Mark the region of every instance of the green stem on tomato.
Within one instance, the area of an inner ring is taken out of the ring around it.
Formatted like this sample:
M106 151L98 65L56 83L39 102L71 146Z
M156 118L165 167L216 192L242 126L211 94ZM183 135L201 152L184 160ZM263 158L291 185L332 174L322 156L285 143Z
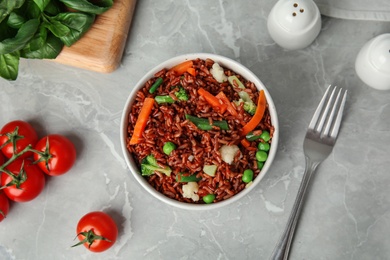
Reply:
M112 241L102 236L96 235L93 231L92 229L86 232L81 232L76 236L83 235L85 238L76 244L71 247L75 247L81 245L85 243L88 243L89 247L90 248L92 244L95 240L104 240L109 242L113 242Z

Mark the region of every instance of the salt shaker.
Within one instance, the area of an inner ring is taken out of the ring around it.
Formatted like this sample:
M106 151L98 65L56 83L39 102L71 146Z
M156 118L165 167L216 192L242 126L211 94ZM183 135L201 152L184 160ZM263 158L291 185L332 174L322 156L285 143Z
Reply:
M355 64L355 69L357 74L362 81L369 86L376 89L381 90L390 90L390 33L386 33L375 37L367 42L361 49L357 56Z
M310 45L318 35L321 29L321 16L317 5L311 0L279 0L272 9L268 17L267 26L270 35L275 42L283 48L293 50L302 49Z

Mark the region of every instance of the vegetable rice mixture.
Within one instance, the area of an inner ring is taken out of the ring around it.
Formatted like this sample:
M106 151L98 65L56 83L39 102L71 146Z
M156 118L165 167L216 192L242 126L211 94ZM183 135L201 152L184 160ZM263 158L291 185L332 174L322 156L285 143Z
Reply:
M155 74L136 95L136 99L131 108L129 115L127 148L137 163L141 173L154 188L166 196L179 201L191 203L214 203L230 198L244 189L260 174L264 163L267 159L273 136L273 128L264 91L259 91L253 83L210 59L196 59L186 61L170 69L164 69Z

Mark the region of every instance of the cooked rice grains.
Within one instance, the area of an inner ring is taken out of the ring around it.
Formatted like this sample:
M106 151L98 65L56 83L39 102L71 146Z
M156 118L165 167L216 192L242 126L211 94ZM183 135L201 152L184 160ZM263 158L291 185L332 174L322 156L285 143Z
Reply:
M155 157L160 166L169 166L173 172L168 176L157 171L153 174L144 178L158 191L170 198L187 203L204 203L202 198L210 193L215 195L214 203L230 198L244 189L248 185L241 180L245 169L253 169L255 179L260 173L256 156L257 147L260 139L250 142L251 147L245 147L239 142L244 138L240 134L240 130L253 116L245 112L242 104L238 105L232 103L239 115L233 116L226 110L222 115L197 93L199 88L203 88L215 96L222 90L230 101L239 100L238 92L243 91L247 92L252 100L257 103L259 92L255 85L229 69L223 68L226 76L236 75L239 80L244 84L245 89L233 86L227 81L220 83L216 81L210 71L215 61L208 59L204 60L195 59L192 66L196 71L196 77L186 72L178 77L172 70L164 69L156 73L153 78L149 79L142 89L138 91L129 115L128 132L129 141L145 98L165 95L169 95L175 101L171 103L155 103L142 135L140 143L133 145L128 144L127 148L134 158L140 168L143 159L150 154ZM195 193L200 198L196 201L192 198L183 198L183 186L188 183L177 181L179 174L195 175L200 179L197 183L198 189ZM219 120L226 120L230 130L222 130L215 126L210 130L202 130L186 118L185 114L208 119L210 123ZM224 145L237 145L240 151L235 154L233 162L229 164L222 160L219 150ZM254 131L260 132L265 130L269 132L272 140L273 130L267 103L267 107L261 121ZM188 101L179 101L175 95L178 89L182 85L189 97ZM168 141L175 144L176 148L167 156L163 151L163 146ZM217 169L213 177L205 173L202 168L206 165L216 165ZM152 95L149 90L158 77L163 78L163 82Z

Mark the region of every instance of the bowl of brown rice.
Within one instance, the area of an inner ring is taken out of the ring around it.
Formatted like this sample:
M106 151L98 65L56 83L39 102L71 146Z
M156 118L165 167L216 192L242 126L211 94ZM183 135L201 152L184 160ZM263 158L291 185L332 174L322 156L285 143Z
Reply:
M193 53L175 57L163 62L146 73L132 90L127 100L122 113L120 135L123 154L132 175L144 189L156 198L172 206L184 209L198 210L218 208L236 201L245 196L257 186L270 169L277 150L279 134L277 112L270 94L264 85L254 73L236 61L219 55L204 53Z

